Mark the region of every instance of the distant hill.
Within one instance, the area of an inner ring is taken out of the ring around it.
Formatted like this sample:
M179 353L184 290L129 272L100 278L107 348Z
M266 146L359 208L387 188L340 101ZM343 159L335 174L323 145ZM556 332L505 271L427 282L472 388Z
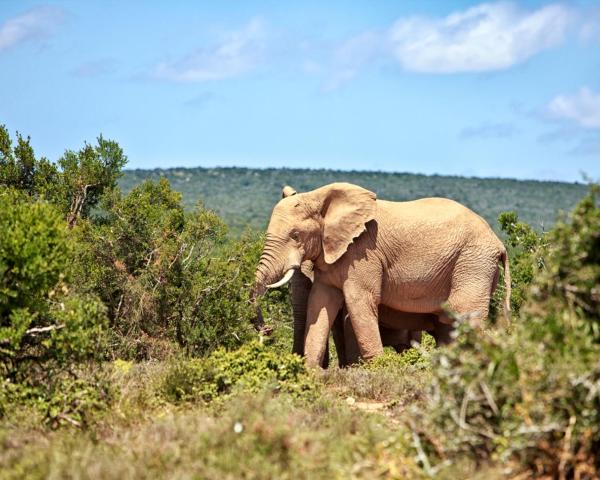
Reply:
M280 198L282 186L289 184L299 192L307 191L332 182L343 181L360 185L375 192L380 199L403 201L429 196L448 197L463 203L487 219L494 229L498 230L497 218L500 212L515 209L521 219L529 223L539 230L548 228L553 224L559 211L569 211L588 190L585 184L539 181L523 181L507 179L488 179L448 176L356 171L288 169L208 168L173 168L149 170L126 170L120 183L123 190L128 191L144 179L166 177L175 189L182 192L185 205L191 207L201 200L206 207L214 210L225 220L233 234L238 234L247 228L262 230L266 227L272 208Z

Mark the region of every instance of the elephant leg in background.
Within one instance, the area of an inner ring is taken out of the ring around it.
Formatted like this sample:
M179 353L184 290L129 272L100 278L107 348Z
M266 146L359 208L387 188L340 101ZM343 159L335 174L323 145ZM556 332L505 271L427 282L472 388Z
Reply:
M310 292L308 303L308 312L304 340L304 354L307 365L313 367L321 365L326 352L329 339L329 334L332 328L334 322L343 304L344 298L340 290L322 283L315 282Z
M428 332L434 337L437 346L447 345L453 341L452 333L455 328L453 324L436 320L434 323L434 328Z
M339 366L349 366L358 362L360 358L360 352L357 340L352 324L348 315L346 314L343 319L341 323L343 326L343 331L345 351L345 360L344 364Z
M360 352L356 337L350 320L345 309L346 308L342 308L335 321L332 329L338 360L339 367L345 367L357 363L360 359ZM385 327L380 324L379 329L383 346L393 347L398 354L411 347L413 341L420 342L422 331L400 330ZM400 317L404 318L407 314L403 312L395 312L396 317Z
M347 366L347 345L345 337L345 324L346 312L343 306L338 313L332 328L332 333L338 361L339 368Z
M422 331L412 331L404 329L398 330L380 326L380 333L382 340L383 346L389 346L394 348L397 353L401 353L411 347L413 341L420 343L421 341Z
M379 328L382 344L385 347L393 347L397 353L401 353L412 346L411 341L421 342L422 331L414 331L403 329L397 330L381 326ZM346 317L343 323L344 328L345 362L342 366L348 366L357 363L361 357L357 340L350 319Z

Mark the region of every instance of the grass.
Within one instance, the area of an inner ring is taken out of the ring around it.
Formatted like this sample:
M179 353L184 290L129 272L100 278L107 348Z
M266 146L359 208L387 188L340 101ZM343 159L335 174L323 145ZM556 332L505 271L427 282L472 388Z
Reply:
M232 389L206 401L202 395L173 398L171 392L179 381L185 389L191 380L185 369L218 368L221 359L229 365L232 360L225 351L208 358L204 367L199 367L199 361L176 358L159 361L132 362L117 360L89 370L90 379L102 378L112 386L111 402L81 429L67 422L54 427L43 422L35 409L24 406L13 411L0 422L0 479L69 479L191 478L220 479L427 478L410 425L404 421L409 409L420 401L431 380L431 373L426 365L427 347L399 355L388 351L375 362L342 369L334 367L322 372L298 372L298 382L312 385L311 389L300 392L279 387L266 377L262 384L247 379L253 377L252 368L261 368L262 356L276 370L296 364L294 358L288 359L256 345L248 345L237 354L239 358L251 357L248 370L240 377L230 376ZM466 463L435 474L465 477L474 467ZM193 376L203 393L215 377ZM279 366L272 363L274 357L283 363Z
M414 411L425 400L432 379L427 347L398 355L389 351L373 362L344 369L334 367L322 372L299 372L298 382L314 385L303 393L278 387L269 377L260 385L244 376L252 374L251 369L237 380L233 377L229 391L205 401L201 395L174 399L164 387L178 381L187 386L190 376L172 375L188 362L197 367L198 361L179 358L157 361L130 362L119 360L103 364L99 373L97 365L89 374L94 379L102 378L111 384L111 402L80 429L67 422L56 426L42 422L38 412L28 407L17 408L0 421L0 479L88 479L176 478L230 479L421 478L504 478L503 465L475 465L468 458L457 462L428 462L434 455L415 441L415 432L423 433ZM240 357L252 356L251 365L260 365L260 350L251 345L240 351ZM230 361L228 354L222 352L207 359L207 365L214 367L220 358ZM274 369L273 358L286 359L270 350L263 356ZM205 384L198 390L203 392L214 378L202 376L196 381Z
M0 426L0 478L97 478L101 479L154 478L351 478L416 478L422 474L412 451L410 432L391 422L383 412L373 413L349 404L344 396L354 375L329 373L326 381L317 380L322 390L318 397L303 398L287 393L276 393L267 388L253 393L242 391L211 403L189 402L176 404L167 401L161 391L165 377L172 366L166 362L148 362L136 364L119 363L106 366L118 396L112 406L93 424L82 430L67 425L55 430L38 428L39 422L23 423L23 415L14 415ZM357 367L354 373L365 369Z

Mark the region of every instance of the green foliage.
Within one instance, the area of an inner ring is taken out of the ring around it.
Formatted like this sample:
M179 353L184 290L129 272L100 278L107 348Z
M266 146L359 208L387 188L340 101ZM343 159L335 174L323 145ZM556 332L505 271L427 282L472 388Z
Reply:
M38 193L38 183L43 182L43 174L52 172L47 171L48 162L44 159L36 160L33 149L30 144L30 137L25 138L17 132L17 143L13 148L12 141L6 128L4 125L0 125L0 185L13 188L24 192L30 195Z
M466 323L460 327L457 343L434 357L434 382L429 413L437 436L443 440L445 452L503 461L512 460L550 476L572 476L577 471L593 472L600 468L598 453L600 446L600 345L598 339L600 264L598 255L600 224L600 208L598 204L598 187L592 186L589 195L576 207L569 220L560 222L544 239L547 244L536 254L543 258L542 270L535 272L530 291L511 334L499 329L483 332L470 328Z
M511 302L511 309L514 315L518 313L527 293L528 288L537 272L544 267L543 260L538 250L544 245L544 234L539 233L529 225L520 221L516 212L510 211L501 213L498 219L501 229L507 236L505 243L509 254L512 285ZM500 305L504 294L503 283L499 282L501 287L497 292L495 299Z
M592 184L589 194L579 203L566 221L560 221L549 235L547 259L545 268L537 280L533 293L536 305L549 308L558 299L565 303L565 311L570 313L571 321L575 322L574 327L581 327L595 342L600 343L600 186Z
M250 290L254 282L255 272L263 247L263 237L248 233L238 240L230 241L211 252L211 256L202 264L202 269L196 273L191 291L192 310L185 330L188 341L188 350L196 354L208 353L218 347L234 348L257 336L252 327L256 314L253 306L249 301ZM270 292L260 301L266 320L271 324L277 324L276 330L284 330L284 324L291 320L290 294L286 291L281 292ZM287 343L290 347L283 349L286 353L291 351L291 337L288 333ZM271 343L284 344L286 339L276 338ZM277 347L282 350L281 345Z
M55 209L43 202L29 203L24 196L12 190L2 189L0 193L0 228L4 234L0 238L0 317L5 318L15 309L26 309L34 312L44 307L51 288L57 284L69 260L69 249L66 229Z
M15 382L8 378L0 379L0 417L13 417L18 409L24 409L28 416L38 420L51 428L62 426L86 427L102 413L112 401L115 394L106 375L95 370L74 373L61 369L51 369L47 372L40 372L29 375L27 379Z
M102 343L102 336L105 326L104 308L92 297L81 297L70 290L68 283L73 250L64 222L54 207L42 201L31 202L23 194L3 188L0 192L0 227L4 233L0 238L0 360L0 374L15 374L22 362L34 359L43 360L50 359L62 362L79 359L94 354Z
M268 385L274 391L282 391L300 397L312 397L315 393L315 385L308 373L302 358L292 353L281 354L270 349L261 343L255 341L246 344L236 350L230 351L218 349L205 359L182 360L175 364L167 373L163 387L164 396L172 402L191 401L210 401L222 395L226 395L235 391L260 392Z
M77 267L79 288L97 294L108 307L114 337L117 345L113 353L129 358L162 357L172 349L163 340L180 346L190 353L205 354L220 346L235 347L254 336L250 323L255 314L247 299L262 245L262 239L247 236L236 242L223 243L225 227L216 215L199 205L191 212L184 212L180 194L172 190L166 178L156 182L144 182L125 196L115 192L104 200L103 207L105 214L101 222L82 223L75 232L80 240Z
M114 141L106 140L100 135L97 140L97 146L85 144L83 148L76 152L68 150L58 161L61 171L63 209L69 212L69 220L71 224L80 216L86 217L92 208L97 205L103 193L107 190L115 188L117 179L121 176L121 171L127 160L118 144Z
M117 180L121 175L121 171L127 160L118 144L99 136L95 146L86 144L78 152L67 150L57 163L53 163L44 158L36 159L29 137L25 138L17 133L17 144L13 147L11 139L5 126L0 124L0 185L21 191L34 199L41 198L52 202L66 218L70 226L74 226L80 217L87 217L92 209L97 205L104 192L115 188Z
M430 357L436 346L434 337L423 331L421 343L407 349L399 354L394 350L390 348L386 348L383 354L368 362L364 362L364 366L367 370L376 371L389 369L402 368L408 366L415 367L421 369L427 369L430 365Z
M45 419L52 429L62 425L69 425L77 427L85 427L100 413L105 410L110 403L114 394L106 378L99 376L88 378L80 378L63 375L56 381L51 383L49 390L41 397L48 399L45 406Z

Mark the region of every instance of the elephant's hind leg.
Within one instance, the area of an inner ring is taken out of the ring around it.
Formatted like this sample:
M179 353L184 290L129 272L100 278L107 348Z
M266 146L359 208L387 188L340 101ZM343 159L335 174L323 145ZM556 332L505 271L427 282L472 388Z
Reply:
M492 259L482 259L476 262L471 257L467 261L457 262L452 281L452 288L447 302L448 308L460 316L464 316L473 326L480 326L483 321L487 320L492 289L498 271L496 261ZM443 323L449 324L453 322L447 315L441 314L438 318ZM477 262L477 268L472 264Z
M490 297L488 288L477 291L478 290L458 289L451 292L447 302L447 308L458 316L462 317L474 326L480 326L483 321L488 317ZM452 325L453 321L445 312L441 312L438 317L440 323L448 325ZM437 324L434 331L439 330L441 336L444 334Z
M447 345L452 342L453 338L452 333L454 331L454 327L451 323L451 319L444 313L440 314L441 318L443 315L443 321L442 318L435 321L433 330L431 330L430 334L434 337L437 346Z

